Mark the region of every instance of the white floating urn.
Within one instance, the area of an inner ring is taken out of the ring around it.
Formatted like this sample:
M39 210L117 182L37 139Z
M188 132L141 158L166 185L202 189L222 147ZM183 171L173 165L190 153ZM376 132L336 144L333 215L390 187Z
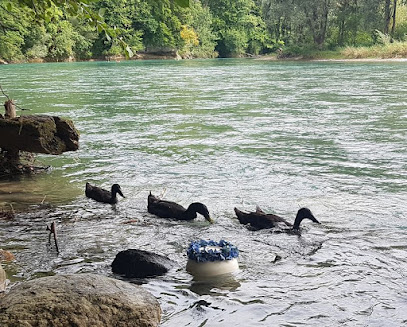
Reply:
M228 273L231 273L239 269L237 258L239 254L237 247L226 241L222 240L220 242L201 240L191 242L187 251L188 259L186 270L196 277L211 277Z

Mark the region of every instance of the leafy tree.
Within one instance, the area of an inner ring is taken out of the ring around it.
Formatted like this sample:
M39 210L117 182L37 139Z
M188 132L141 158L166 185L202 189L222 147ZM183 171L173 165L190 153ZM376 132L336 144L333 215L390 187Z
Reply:
M136 30L132 27L133 20L132 22L133 11L137 9L135 6L135 1L129 0L99 0L92 7L103 16L107 25L111 27L110 35L108 34L102 31L99 34L99 40L94 48L94 53L98 56L102 55L115 56L122 56L126 54L126 48L123 48L122 44L125 44L134 51L138 51L143 47L141 39L141 32ZM113 35L117 36L114 39L109 36Z
M333 0L321 0L317 1L313 0L295 0L297 4L301 9L305 15L305 20L308 27L312 35L314 43L320 48L322 47L325 41L327 31L328 23L328 19L332 4Z
M265 32L265 25L261 22L261 18L255 9L257 4L252 0L204 0L203 4L208 5L213 15L213 22L212 27L218 38L216 49L221 57L236 56L244 55L248 50L249 44L252 44L252 49L259 49L259 42L262 42L262 36ZM260 48L264 48L265 44L260 44Z
M213 57L218 54L222 57L236 57L273 51L284 45L284 53L304 53L308 49L320 49L351 45L371 45L390 35L396 40L404 40L407 33L407 8L404 0L239 0L59 0L0 0L0 57L10 61L29 59L65 60L70 57L85 59L94 57L131 55L134 50L178 51L184 58ZM376 33L377 29L385 34Z
M245 24L247 31L248 37L248 41L247 52L256 55L263 52L268 52L274 48L275 40L272 42L269 35L268 36L266 25L264 21L261 16L260 7L254 6L252 10L251 15L246 16L246 20Z
M18 60L23 58L22 48L24 43L24 36L27 34L30 23L26 14L22 12L9 7L7 1L0 0L0 58L3 58L9 61Z
M216 36L212 29L212 14L207 6L202 6L201 1L192 1L189 8L180 11L180 19L183 23L181 33L181 37L184 44L180 50L180 54L185 57L190 57L207 58L216 57L217 53L215 52L216 40ZM192 34L183 34L187 31ZM197 40L195 39L194 34L197 38Z
M94 43L98 36L96 29L89 25L84 23L83 21L76 18L70 18L69 22L70 21L74 30L72 36L74 43L73 47L74 57L78 59L84 60L92 58L94 54L93 55L92 48Z
M23 53L24 53L26 58L32 60L45 58L48 53L48 49L47 45L50 39L50 36L43 25L37 25L35 23L29 33L27 33L24 40L24 44L22 48Z
M68 21L64 20L61 20L50 23L48 23L46 27L47 32L50 36L46 45L48 49L47 58L53 61L62 61L68 59L73 56L74 39L73 36L74 32L72 26Z
M143 45L149 50L173 50L178 48L182 45L182 40L180 34L182 24L178 17L179 13L179 8L175 6L171 0L163 0L159 1L153 0L137 1L141 8L138 10L134 11L133 22L133 28L144 31L143 36Z
M100 32L104 32L108 41L111 38L116 38L116 42L123 48L128 56L134 55L131 49L121 36L121 30L113 28L106 24L103 19L103 13L99 11L94 11L90 5L90 4L96 0L47 0L41 1L13 0L6 1L1 0L0 10L5 9L9 12L13 10L19 11L31 16L41 23L43 22L48 23L52 21L57 13L57 18L59 14L58 10L62 10L66 17L78 17L83 20L86 20L89 25L94 27ZM189 7L189 0L173 0L176 5L182 7ZM168 2L168 0L160 0L157 2ZM4 25L0 19L0 24L4 29Z

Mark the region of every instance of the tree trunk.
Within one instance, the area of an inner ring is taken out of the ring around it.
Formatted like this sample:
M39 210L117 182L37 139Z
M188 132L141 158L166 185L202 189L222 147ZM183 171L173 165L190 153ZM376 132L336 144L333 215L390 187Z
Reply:
M339 22L339 30L338 41L338 45L343 46L344 42L345 23L344 18L342 17Z
M389 28L391 17L390 4L391 0L385 0L385 4L384 13L385 17L384 28L384 34L389 34Z
M317 6L312 6L312 8L308 8L308 3L303 4L304 12L307 18L308 25L313 35L314 43L320 48L322 47L325 41L326 34L328 21L328 16L330 5L330 0L324 0L321 7Z
M16 110L15 105L13 101L14 100L7 100L4 105L5 107L5 118L15 118L16 116Z
M20 158L19 157L19 149L14 148L10 146L9 141L5 144L6 145L1 147L3 152L4 162L5 160L6 165L15 166L17 166L19 162ZM5 109L5 118L7 119L11 119L16 118L16 110L14 102L11 99L6 101L4 105ZM6 137L7 142L9 139Z
M392 22L391 35L393 36L395 31L396 21L396 12L397 4L397 0L394 0L393 5L393 9Z

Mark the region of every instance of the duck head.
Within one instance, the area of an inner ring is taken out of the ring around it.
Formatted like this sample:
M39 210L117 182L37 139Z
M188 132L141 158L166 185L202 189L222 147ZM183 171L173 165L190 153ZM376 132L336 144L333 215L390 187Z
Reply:
M122 192L121 189L121 188L119 184L113 184L111 188L112 197L114 198L115 197L117 193L123 197L124 199L125 197Z
M321 224L320 223L314 216L311 211L307 208L302 208L298 210L293 227L294 230L298 230L301 223L303 219L309 219L315 223Z
M193 203L188 207L188 210L195 211L195 212L200 214L205 217L205 219L211 223L214 223L213 219L210 218L210 215L208 209L204 204L197 202Z

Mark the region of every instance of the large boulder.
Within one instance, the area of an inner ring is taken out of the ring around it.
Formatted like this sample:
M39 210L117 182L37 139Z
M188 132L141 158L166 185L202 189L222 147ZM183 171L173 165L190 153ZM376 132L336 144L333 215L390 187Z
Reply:
M165 274L174 266L174 262L164 256L146 251L135 249L130 249L119 252L116 256L112 264L112 271L117 274L123 275L130 278L134 277L139 278L158 276Z
M61 275L41 278L22 283L14 288L0 300L0 326L5 327L51 326L56 327L74 326L79 327L104 327L108 326L145 327L159 326L161 310L158 302L155 297L139 286L119 280L93 274L75 274L73 275Z

